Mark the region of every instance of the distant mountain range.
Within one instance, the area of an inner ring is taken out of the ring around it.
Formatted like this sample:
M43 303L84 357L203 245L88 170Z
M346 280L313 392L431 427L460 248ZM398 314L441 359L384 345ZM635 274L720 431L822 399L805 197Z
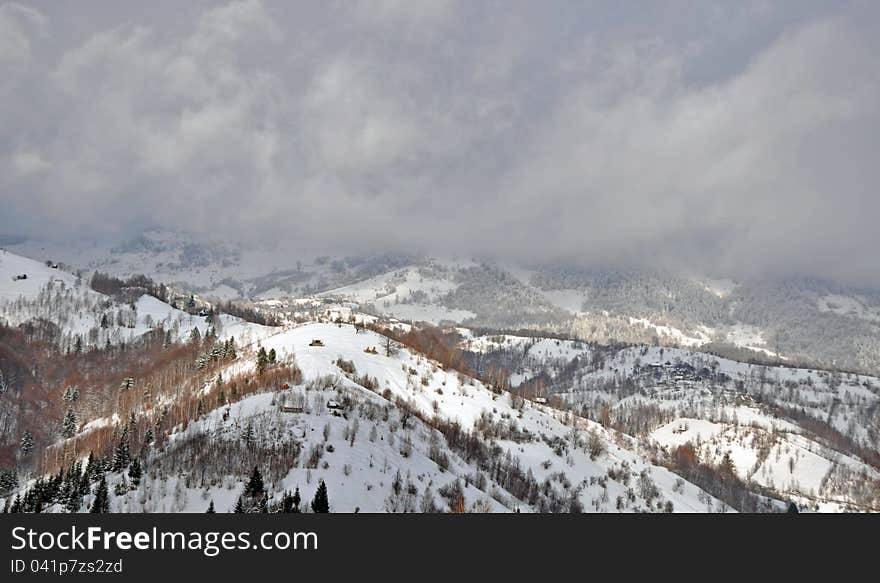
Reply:
M656 270L614 270L565 265L526 266L488 260L451 258L441 259L402 254L377 254L358 256L298 256L289 252L199 239L185 233L153 230L117 245L12 241L6 248L33 257L66 263L78 268L128 276L141 273L208 297L254 301L315 296L355 302L367 311L406 320L456 324L500 330L546 331L590 341L635 343L699 348L739 358L793 364L797 363L871 373L880 372L880 290L859 288L817 279L785 277L741 280L715 278Z

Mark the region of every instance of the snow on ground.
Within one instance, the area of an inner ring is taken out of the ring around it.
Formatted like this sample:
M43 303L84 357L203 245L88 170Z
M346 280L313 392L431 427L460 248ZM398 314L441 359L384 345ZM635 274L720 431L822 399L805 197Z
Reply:
M651 433L650 437L662 446L677 447L689 442L708 439L721 433L724 429L723 425L700 419L680 418L658 428Z
M718 464L725 455L729 455L738 476L787 495L805 495L814 500L820 495L829 472L838 465L844 466L853 471L865 473L875 479L880 478L880 473L856 458L833 451L806 437L783 430L771 433L763 428L756 428L743 424L737 425L690 418L679 418L656 429L650 434L650 438L660 445L672 449L688 443L694 446L701 461L705 463ZM847 498L821 495L825 502L834 502L838 510L849 502Z
M43 263L1 250L0 251L0 301L13 301L21 297L28 299L35 299L42 289L49 285L65 285L73 289L77 284L77 278L73 275L60 270L49 267ZM14 279L25 274L26 279Z
M167 329L178 329L178 339L186 339L196 327L203 336L210 326L205 317L190 314L161 301L152 296L142 295L136 303L137 324L132 331L133 336L139 336L160 325ZM234 337L240 346L249 344L279 331L279 329L249 322L237 317L222 313L219 317L220 323L216 331L220 339Z
M738 323L730 328L727 333L726 338L727 342L739 347L763 353L769 356L776 356L776 353L766 348L766 340L764 336L764 332L759 328L754 326Z
M383 314L403 320L415 322L425 322L436 325L442 322L460 322L476 316L473 312L457 309L451 309L441 305L436 305L421 303L400 303L396 304L391 304L387 307L378 308Z
M867 307L859 298L837 294L830 294L820 297L817 302L818 309L823 312L832 312L840 315L876 321L880 321L880 310Z
M429 322L436 325L444 321L459 322L476 316L473 312L457 309L450 309L435 302L459 286L449 279L427 276L417 266L405 269L383 274L349 285L324 292L319 297L341 298L361 304L370 304L380 313L404 320Z
M81 337L86 344L93 342L102 346L108 339L114 344L138 337L161 325L164 329L173 331L177 339L186 339L196 327L204 335L210 325L204 317L190 314L148 295L141 296L134 304L134 308L94 291L83 281L71 274L39 262L0 250L0 318L14 325L38 318L45 318L55 323L63 333ZM276 332L276 329L251 323L226 314L220 314L217 332L221 338L235 337L242 346ZM109 324L102 327L102 319L107 315ZM14 279L20 275L27 275L27 279Z
M669 326L656 324L645 318L637 318L629 317L629 322L632 326L637 324L649 329L653 329L660 338L665 340L674 342L682 346L700 346L711 342L711 337L699 329L696 336L689 336L677 328Z
M376 276L360 282L325 292L322 296L332 296L343 297L359 303L373 303L398 302L405 301L414 294L421 295L428 303L444 295L457 288L457 284L447 279L428 277L424 276L415 266L405 269Z
M306 379L313 379L328 375L340 375L340 369L334 362L339 358L353 362L358 374L366 374L378 381L378 392L388 390L392 397L405 400L428 416L436 415L459 422L465 429L473 427L483 415L497 422L507 419L514 419L520 431L564 440L573 430L563 422L564 414L526 401L521 412L514 408L508 396L495 394L473 379L445 371L438 364L402 348L396 355L386 357L382 351L384 337L368 331L357 333L351 325L311 324L295 328L265 339L262 346L275 349L279 355L293 354ZM585 507L604 497L590 481L606 475L609 467L626 463L634 472L649 471L668 500L680 511L700 509L704 503L697 500L697 488L687 484L680 494L671 490L677 478L664 469L646 463L637 455L610 442L610 437L599 425L583 420L577 420L578 432L597 431L609 440L608 451L602 459L593 461L580 449L571 449L566 457L558 456L544 439L534 439L526 443L498 440L500 446L520 458L539 480L561 470L573 484L586 483L582 496ZM612 509L617 495L624 495L626 488L609 480L607 499L598 503L600 508ZM379 348L379 354L366 353L366 348ZM309 346L313 340L321 340L324 346Z
M418 421L410 421L412 429L391 431L385 423L358 418L354 441L348 436L355 426L353 420L329 414L323 404L336 397L336 391L309 391L307 395L312 405L307 412L295 414L281 412L274 402L279 396L267 393L252 396L230 406L228 417L224 421L222 409L213 411L202 420L190 425L185 432L175 434L172 440L182 440L188 435L208 431L220 439L235 439L247 425L301 442L301 458L306 458L311 448L316 446L323 451L320 465L314 468L295 466L272 488L277 492L299 488L304 501L312 500L319 481L324 480L328 487L333 512L383 512L390 486L399 470L404 481L408 478L422 491L430 487L438 503L437 489L458 479L463 486L470 467L453 454L449 468L443 469L427 456L434 431ZM467 483L464 492L468 504L481 500L492 512L511 512L518 504L506 499L507 506ZM188 501L183 511L203 511L219 489L213 487L206 496L200 493L196 500ZM214 500L219 512L231 509L237 498L222 495L223 505ZM379 396L364 392L360 396L375 403L384 402ZM405 448L406 439L412 440L412 450ZM240 484L234 493L240 492Z

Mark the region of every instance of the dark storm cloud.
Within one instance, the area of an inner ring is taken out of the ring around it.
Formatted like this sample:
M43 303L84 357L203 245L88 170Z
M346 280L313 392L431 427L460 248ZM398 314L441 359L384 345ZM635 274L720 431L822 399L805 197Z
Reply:
M42 236L126 236L148 226L166 226L230 238L340 251L391 249L490 254L519 259L662 265L735 274L774 270L879 282L880 200L876 193L880 92L880 18L873 2L800 2L481 2L384 0L368 2L253 2L223 4L102 2L2 4L0 15L0 232Z

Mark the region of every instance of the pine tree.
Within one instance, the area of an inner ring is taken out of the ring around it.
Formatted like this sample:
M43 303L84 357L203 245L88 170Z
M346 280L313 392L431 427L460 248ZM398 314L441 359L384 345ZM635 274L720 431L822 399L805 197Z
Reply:
M76 513L79 511L82 504L82 498L78 491L70 494L65 505L65 509L70 513Z
M319 484L314 498L311 504L311 508L314 513L329 513L329 503L325 481L321 480Z
M120 472L128 468L131 462L131 457L129 447L127 441L127 432L124 432L122 437L114 453L113 459L111 467L111 471L116 472Z
M90 482L94 473L95 462L93 452L90 453L80 478L80 493L83 495L88 492Z
M68 408L62 421L61 427L62 429L62 436L65 438L71 438L76 434L77 424L77 420L76 415L72 408Z
M292 495L289 491L285 491L282 497L281 502L281 513L292 513L293 503Z
M268 353L267 357L268 363L272 364L276 363L277 357L276 351L273 347Z
M15 490L18 486L18 476L15 470L0 469L0 495L5 496Z
M245 488L245 494L253 498L255 498L265 492L263 478L257 466L255 466L250 479Z
M34 440L33 436L29 431L25 431L22 435L20 442L20 449L22 457L27 457L32 450L34 445Z
M99 485L96 491L94 500L90 512L93 513L109 513L109 492L105 476L102 475Z
M208 508L206 512L207 513L211 514L216 513L213 500L211 500Z
M236 349L235 342L234 338L229 338L226 342L224 349L224 357L230 360L233 360L237 358L237 354Z
M731 457L729 452L725 452L725 453L720 463L719 471L723 476L728 477L732 477L736 476L736 469L733 461Z
M250 422L246 427L243 437L245 443L249 445L253 444L255 438L253 428Z
M301 511L300 507L301 499L298 485L295 490L294 494L292 498L292 513L300 513Z
M140 462L136 459L133 459L129 468L128 475L131 481L132 489L136 489L139 485L142 477L142 470Z
M258 375L262 376L269 362L269 357L264 347L261 346L258 351L257 358L257 367Z
M239 497L235 507L234 509L234 513L244 513L244 510L242 497Z

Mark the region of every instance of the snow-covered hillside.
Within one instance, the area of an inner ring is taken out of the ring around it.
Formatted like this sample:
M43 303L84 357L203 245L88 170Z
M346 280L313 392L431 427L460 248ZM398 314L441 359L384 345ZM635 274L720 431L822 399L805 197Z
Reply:
M19 299L33 300L47 286L65 286L73 288L84 284L76 276L46 264L2 250L0 250L0 302L7 302Z
M698 460L716 465L728 454L740 478L777 492L780 497L793 497L819 509L872 508L873 493L865 499L858 490L860 484L880 483L879 470L858 456L878 451L879 424L876 412L880 406L880 379L867 376L779 366L753 365L682 349L651 347L610 350L594 346L567 367L551 358L552 367L566 371L559 377L551 375L544 390L590 416L600 416L607 406L613 419L619 419L623 429L646 443L654 442L668 453L685 444L694 446Z
M271 434L299 441L303 452L315 447L323 449L323 463L314 468L294 467L275 486L278 491L298 487L309 497L318 480L324 478L331 492L337 493L335 510L386 511L387 489L398 469L424 491L427 484L437 492L456 479L469 485L464 497L472 504L494 511L539 510L514 496L488 477L484 483L478 476L486 469L460 458L438 431L416 417L456 422L465 431L499 432L495 442L502 456L509 455L540 484L548 480L557 497L568 505L573 495L586 510L664 510L671 501L671 508L680 511L701 511L718 503L665 469L651 465L634 452L617 445L612 436L596 424L581 420L567 419L563 413L527 402L514 403L508 395L494 393L477 381L443 369L440 365L400 347L389 357L383 352L384 336L349 325L313 324L300 326L264 339L262 346L283 356L293 356L303 373L304 385L270 395L253 396L231 408L225 422L219 410L187 428L187 434L207 431L234 439L249 424ZM346 402L343 419L328 413L327 402ZM587 443L591 439L601 439L604 451L591 460ZM278 408L289 401L304 404L302 413L281 413ZM609 478L609 470L631 474L632 484ZM640 478L650 500L645 500L634 485ZM400 420L410 409L418 414L404 423ZM437 463L438 455L450 458L449 465ZM355 432L354 444L346 443ZM325 439L323 427L330 426ZM656 495L648 482L656 485ZM312 346L319 339L323 346Z
M9 250L42 260L62 261L88 272L96 269L123 277L139 274L213 298L284 300L314 295L355 302L369 312L408 321L449 322L496 329L545 331L591 341L721 348L744 351L742 358L784 358L794 362L880 374L880 291L851 287L827 281L771 277L747 280L681 274L654 269L620 271L565 265L525 266L489 260L441 259L394 254L337 257L284 249L259 248L196 237L187 233L152 229L128 241L113 244L24 241L9 246Z
M212 500L219 511L231 510L241 492L243 475L227 474L199 462L200 471L193 471L186 459L204 459L214 451L284 451L290 454L274 460L269 489L273 496L298 488L306 501L311 498L320 479L326 482L334 512L412 511L425 509L510 512L555 511L667 511L690 512L730 510L727 506L669 471L645 460L631 441L592 422L491 390L476 380L449 370L421 355L395 345L389 352L385 337L347 324L315 324L298 326L264 338L259 345L276 353L279 361L294 361L302 374L299 384L268 387L235 403L206 412L191 423L173 429L164 448L151 456L146 477L135 490L123 488L112 504L119 511L203 511ZM254 359L238 360L221 372L227 378L254 370ZM120 473L109 477L113 487L124 479Z
M63 269L4 252L0 259L0 319L45 341L47 335L63 350L120 346L160 329L166 344L185 341L194 355L176 369L190 375L172 383L145 408L118 414L93 405L91 418L80 416L76 440L117 433L123 418L133 412L153 424L154 416L188 403L176 416L186 422L167 429L167 442L144 459L154 471L135 489L120 488L115 503L120 511L200 510L212 500L221 509L236 502L247 472L243 460L271 460L268 477L273 497L297 486L307 498L324 479L340 511L463 509L501 511L691 511L728 509L767 510L791 499L816 510L876 509L880 479L875 462L880 439L880 378L815 369L750 364L696 350L719 333L785 363L770 349L762 327L743 324L683 331L644 316L621 318L607 311L604 322L695 348L611 345L572 339L564 311L536 286L522 282L536 273L520 270L504 271L490 265L432 261L383 272L314 296L266 298L249 304L259 312L272 314L285 326L263 326L195 305L187 291L172 296L133 283L103 295ZM487 334L462 325L450 328L468 369L492 387L393 342L376 330L418 331L408 320L478 322L496 308L502 318L523 318L527 328L547 321L560 337L552 339L533 332ZM285 383L275 376L264 387L256 351L297 372ZM242 399L218 398L218 387L247 385ZM230 338L239 349L231 361L211 356ZM66 451L69 437L53 443L58 429L49 430L49 447ZM209 464L194 487L189 465ZM578 323L588 322L596 313L586 310L568 314ZM714 471L736 479L716 489ZM740 291L739 286L711 296L721 299ZM212 344L200 345L189 338L206 338L210 328Z
M221 338L235 337L247 343L272 332L264 327L227 314L219 314L209 323L205 317L189 313L149 295L143 294L131 303L125 303L91 289L83 279L64 271L51 262L43 263L5 251L0 251L0 321L13 326L40 321L48 322L57 327L57 335L67 338L70 343L78 336L84 347L103 346L108 342L115 345L138 337L159 327L171 333L173 339L187 339L195 328L203 335L212 326Z

